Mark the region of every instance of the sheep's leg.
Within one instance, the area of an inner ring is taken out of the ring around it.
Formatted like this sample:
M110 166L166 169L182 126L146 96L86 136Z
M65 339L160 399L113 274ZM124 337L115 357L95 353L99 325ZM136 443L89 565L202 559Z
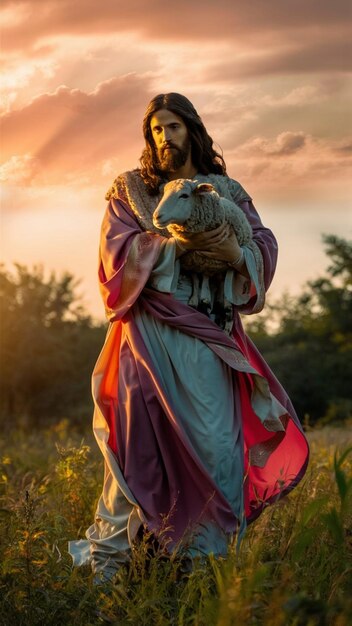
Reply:
M196 308L198 307L199 301L199 277L197 273L192 273L192 294L188 302L189 306Z
M215 322L223 329L226 334L230 334L233 324L233 307L231 302L225 297L224 282L224 277L220 277L222 278L219 280L217 289L213 312L215 313Z
M215 305L217 309L223 310L224 306L224 281L222 277L221 278L218 282L215 298Z
M212 308L211 295L209 280L209 276L203 274L202 281L200 293L200 303L198 307L198 310L204 313L209 316Z
M233 324L233 306L231 302L225 298L224 299L224 317L225 321L224 326L224 331L226 334L230 334L232 330Z
M224 328L224 282L222 276L216 276L216 282L217 286L214 301L213 312L215 316L215 322L220 328Z

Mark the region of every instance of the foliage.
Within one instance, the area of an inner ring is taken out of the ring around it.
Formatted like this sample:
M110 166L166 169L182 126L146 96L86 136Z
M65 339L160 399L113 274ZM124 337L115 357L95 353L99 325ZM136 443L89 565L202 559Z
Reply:
M1 367L0 386L0 415L4 428L15 421L23 427L30 428L35 424L52 422L66 416L76 423L90 418L92 407L90 387L91 373L103 343L106 330L105 325L95 325L82 306L76 292L78 283L71 274L65 273L58 279L54 273L45 278L42 267L27 268L17 263L14 274L0 268L0 309L1 323L0 346ZM263 313L245 321L247 331L289 394L300 417L311 424L346 420L352 415L352 401L349 391L352 374L352 243L332 235L324 237L329 263L326 275L307 284L299 297L283 296L277 303L268 303Z
M53 272L46 280L41 267L34 267L32 271L16 263L14 275L2 269L0 273L0 306L1 328L0 344L1 366L0 389L0 412L4 418L4 425L18 418L22 419L22 425L37 423L51 415L53 419L66 415L72 417L77 416L78 410L91 413L90 394L90 375L104 338L104 328L95 326L82 307L76 294L77 282L68 272L57 278Z
M72 569L66 541L84 536L85 529L91 524L102 481L101 456L90 436L83 441L73 432L69 422L65 421L52 428L29 435L18 432L12 434L7 444L0 444L1 469L0 598L0 624L24 626L90 626L107 623L122 626L226 626L249 624L260 626L348 626L352 618L350 587L352 580L352 472L352 448L339 449L336 444L346 440L347 430L328 429L310 432L312 459L309 471L304 480L289 497L267 508L260 518L249 527L239 553L231 549L227 559L208 558L187 570L178 555L167 558L145 537L135 546L134 555L128 567L121 568L112 582L95 586L89 567Z
M328 421L344 420L352 416L352 400L349 389L352 377L352 243L329 234L324 237L330 264L327 270L327 275L307 284L302 294L296 298L285 295L281 300L267 307L263 315L254 322L246 325L246 329L289 394L300 417L308 414L312 425L322 418ZM272 331L272 321L276 322L276 329Z

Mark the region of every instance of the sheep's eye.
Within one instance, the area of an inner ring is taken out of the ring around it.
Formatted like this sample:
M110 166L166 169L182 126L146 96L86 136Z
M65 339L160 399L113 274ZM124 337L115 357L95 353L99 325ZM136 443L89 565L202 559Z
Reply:
M190 198L189 197L189 195L185 193L183 193L178 197L184 199Z

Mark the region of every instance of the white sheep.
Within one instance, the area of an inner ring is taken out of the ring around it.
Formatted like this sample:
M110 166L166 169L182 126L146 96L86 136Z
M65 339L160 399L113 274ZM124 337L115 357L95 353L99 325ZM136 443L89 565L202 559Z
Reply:
M186 233L194 233L212 230L224 223L228 223L233 229L236 235L240 246L250 243L252 239L252 229L243 211L233 202L225 198L220 197L212 184L186 179L178 179L169 182L165 185L163 195L153 214L153 225L160 229L166 228L175 239L179 239L182 246L182 239ZM192 251L181 256L181 264L183 268L194 273L202 273L207 284L210 276L222 273L222 279L220 283L221 299L223 300L223 285L225 274L230 268L226 262L205 256L199 251ZM193 290L189 305L198 307L199 302L199 280L193 273ZM225 309L229 316L230 304L223 301ZM210 302L207 301L203 303L209 306Z
M179 239L181 244L185 233L194 233L212 230L224 223L228 223L233 229L237 237L239 245L244 245L252 241L252 229L243 211L233 202L220 196L212 185L208 183L200 183L196 181L187 179L177 179L167 183L164 188L163 196L153 214L153 222L156 227L162 229L166 228L175 239ZM200 251L193 251L181 256L181 262L184 269L205 274L211 276L229 269L226 262L204 256Z

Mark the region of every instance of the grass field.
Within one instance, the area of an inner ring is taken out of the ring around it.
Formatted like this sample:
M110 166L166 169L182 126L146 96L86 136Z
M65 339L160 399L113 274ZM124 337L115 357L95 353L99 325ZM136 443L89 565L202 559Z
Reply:
M263 625L268 626L348 626L352 623L352 442L347 429L328 428L308 433L311 445L311 462L304 480L289 497L265 510L261 517L249 527L238 556L232 549L226 560L210 559L195 566L192 572L182 575L178 558L165 560L158 554L148 555L146 542L140 544L128 569L120 570L112 585L94 586L89 568L72 569L71 560L67 552L67 540L84 536L85 529L91 524L102 483L102 458L90 434L84 438L72 432L66 420L51 429L30 434L14 432L0 445L1 471L1 556L0 625L50 625L89 626L107 623L119 625L150 626L172 625L223 626Z

